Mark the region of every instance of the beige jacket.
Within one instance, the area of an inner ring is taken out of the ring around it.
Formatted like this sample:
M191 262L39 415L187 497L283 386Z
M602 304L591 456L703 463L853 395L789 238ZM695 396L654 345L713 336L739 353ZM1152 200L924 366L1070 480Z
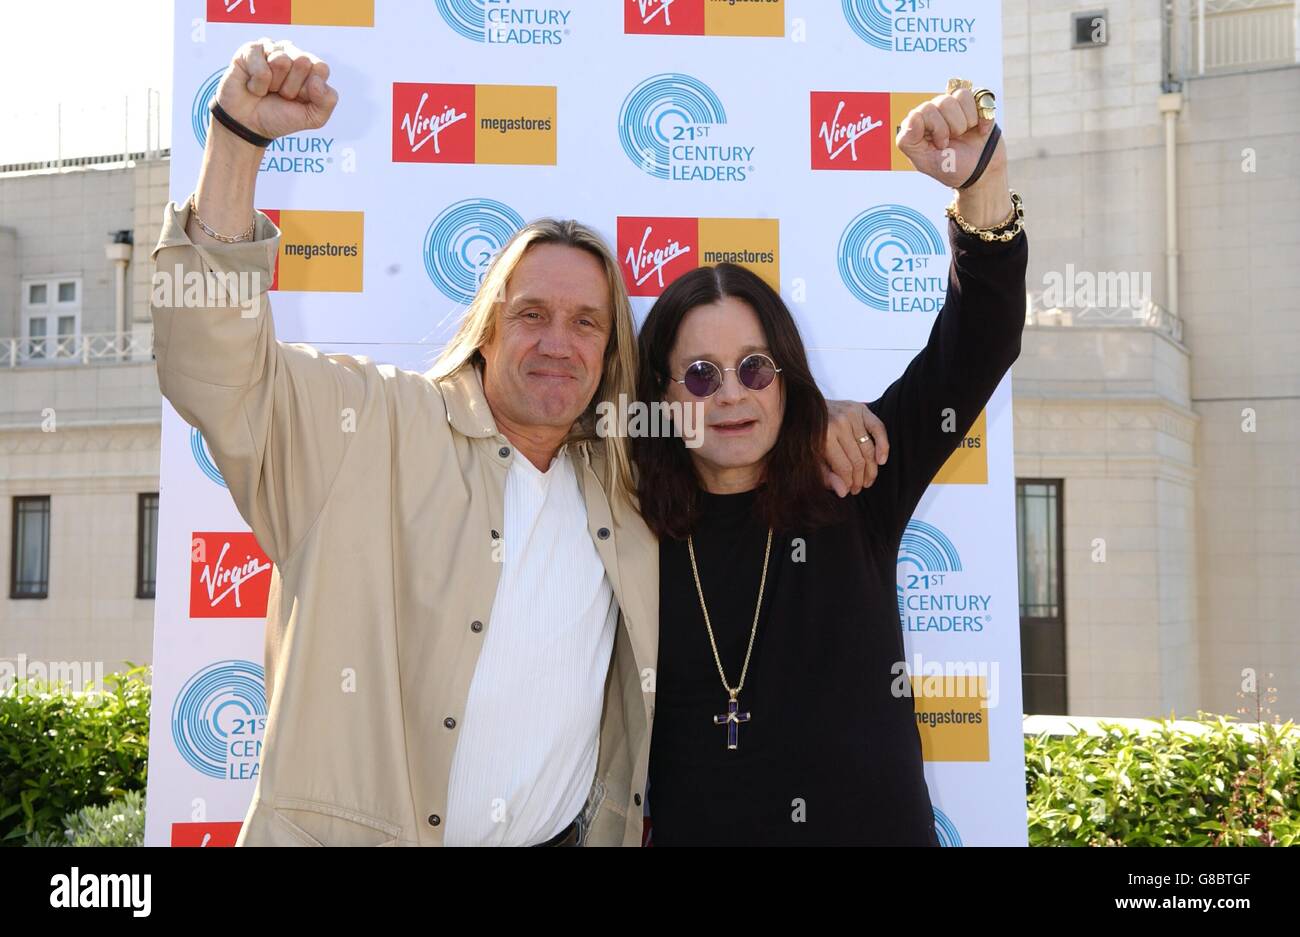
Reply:
M489 623L500 570L493 535L504 531L504 481L515 449L495 427L476 368L466 367L441 382L361 357L322 354L309 346L277 342L267 296L262 293L259 314L245 317L237 307L180 308L153 302L154 346L161 391L184 419L202 431L239 511L274 564L265 644L268 714L258 780L238 845L441 845L446 824L449 772L471 680ZM581 442L574 449L589 529L621 610L605 694L596 777L585 811L592 845L640 844L657 648L658 544L626 499L605 496L600 445ZM268 288L281 231L259 210L254 242L196 247L185 234L189 207L169 203L154 257L159 273L257 271Z

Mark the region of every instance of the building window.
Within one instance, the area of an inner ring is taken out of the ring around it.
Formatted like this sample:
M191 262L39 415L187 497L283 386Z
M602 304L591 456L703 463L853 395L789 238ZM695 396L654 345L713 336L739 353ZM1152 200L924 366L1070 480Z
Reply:
M22 295L23 344L21 357L29 361L40 362L77 357L80 333L81 282L79 277L53 277L40 280L25 280Z
M13 499L11 554L10 599L46 598L48 593L50 514L50 496L18 496Z
M1063 480L1018 479L1016 485L1017 540L1024 710L1030 714L1067 714L1064 602L1063 534Z
M157 552L157 534L159 493L142 493L138 497L136 598L155 599Z

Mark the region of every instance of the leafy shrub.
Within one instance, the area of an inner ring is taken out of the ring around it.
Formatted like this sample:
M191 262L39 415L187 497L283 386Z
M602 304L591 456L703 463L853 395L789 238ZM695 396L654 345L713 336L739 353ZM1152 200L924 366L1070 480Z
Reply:
M33 833L28 839L29 846L142 846L145 814L141 791L130 791L123 797L105 806L85 807L64 817L62 833Z
M20 681L0 696L0 845L21 845L34 835L46 840L51 834L63 836L65 817L86 807L106 805L132 791L144 791L147 767L150 689L145 679L147 668L137 667L105 677L104 693L73 695L65 688L34 681Z
M1026 737L1026 779L1030 845L1158 846L1169 845L1291 845L1300 842L1300 799L1297 795L1297 744L1300 740L1296 725L1250 724L1258 736L1252 738L1222 716L1208 717L1201 713L1196 721L1207 728L1203 734L1175 727L1166 719L1147 735L1128 727L1102 723L1103 735L1047 736Z

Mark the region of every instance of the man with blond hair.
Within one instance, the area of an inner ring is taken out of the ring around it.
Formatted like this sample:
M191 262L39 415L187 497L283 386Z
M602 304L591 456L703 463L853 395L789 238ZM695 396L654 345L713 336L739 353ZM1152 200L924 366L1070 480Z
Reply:
M599 235L578 222L543 219L522 228L494 258L455 338L425 375L277 340L266 300L281 232L253 203L258 168L268 140L325 124L338 101L326 62L285 42L260 40L241 45L219 87L197 187L184 205L169 203L154 258L161 272L258 275L264 288L233 306L154 301L155 351L161 390L185 421L201 429L242 516L274 564L266 631L267 718L258 779L239 845L639 844L652 715L658 620L658 547L636 510L626 439L596 434L597 407L634 398L636 349L631 307L615 259ZM828 443L840 487L858 490L874 476L874 452L856 441L882 429L862 405L840 407Z

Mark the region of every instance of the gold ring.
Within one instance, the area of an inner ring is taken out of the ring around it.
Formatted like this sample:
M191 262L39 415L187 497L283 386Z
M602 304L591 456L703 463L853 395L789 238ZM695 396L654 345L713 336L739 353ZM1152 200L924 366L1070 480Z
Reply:
M869 434L859 437L857 441L861 444L865 444L870 438Z
M976 89L974 93L977 107L981 118L990 120L995 118L996 110L996 97L991 90L984 88Z
M972 83L968 80L954 77L948 80L946 89L946 93L951 93L962 88L969 90L973 89Z

